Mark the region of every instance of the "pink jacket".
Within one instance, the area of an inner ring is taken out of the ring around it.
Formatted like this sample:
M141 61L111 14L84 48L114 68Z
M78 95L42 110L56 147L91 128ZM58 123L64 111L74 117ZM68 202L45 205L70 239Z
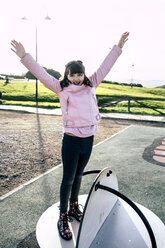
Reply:
M117 45L115 45L105 59L97 71L91 76L89 78L93 86L94 87L87 87L83 85L80 86L71 84L67 87L62 90L60 85L60 81L50 75L34 60L30 54L26 54L21 60L21 61L30 72L34 75L49 89L57 94L60 100L61 107L63 119L63 123L64 127L83 127L87 126L96 125L100 120L100 116L97 103L95 91L98 86L101 82L106 76L112 67L122 51Z

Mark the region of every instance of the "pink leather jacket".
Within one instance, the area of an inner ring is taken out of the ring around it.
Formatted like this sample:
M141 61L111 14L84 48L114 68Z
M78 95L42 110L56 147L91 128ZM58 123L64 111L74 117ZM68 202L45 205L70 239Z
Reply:
M108 73L121 53L122 51L116 44L114 46L101 65L97 71L91 76L89 78L93 86L94 87L87 87L83 85L80 86L71 84L67 87L62 90L60 85L60 81L50 75L34 60L30 54L26 54L21 60L24 66L42 82L49 89L57 94L60 100L61 107L63 119L63 123L64 127L84 127L88 126L95 125L100 121L100 116L97 104L96 96L95 91L98 86Z

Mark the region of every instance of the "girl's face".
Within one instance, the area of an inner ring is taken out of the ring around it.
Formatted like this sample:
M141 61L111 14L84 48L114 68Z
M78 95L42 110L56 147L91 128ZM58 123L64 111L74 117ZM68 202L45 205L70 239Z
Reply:
M73 84L78 85L82 85L83 81L84 81L84 77L85 77L84 73L77 73L71 74L70 71L69 72L68 76L67 76L69 81Z

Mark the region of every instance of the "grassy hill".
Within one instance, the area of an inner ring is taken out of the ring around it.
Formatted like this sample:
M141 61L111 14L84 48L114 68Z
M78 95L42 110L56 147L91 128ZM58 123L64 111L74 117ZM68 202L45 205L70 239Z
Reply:
M112 84L110 83L103 83L97 88L96 92L99 108L101 112L114 112L127 113L129 112L138 114L163 115L165 114L165 88L143 88ZM1 104L6 105L36 106L35 99L35 83L23 82L20 79L19 83L10 83L5 86L1 80L0 83L0 92L2 92ZM55 94L46 88L40 83L38 83L38 107L49 108L60 108L59 100L56 94ZM128 109L128 103L130 103L130 107ZM140 99L142 98L148 98L146 99Z

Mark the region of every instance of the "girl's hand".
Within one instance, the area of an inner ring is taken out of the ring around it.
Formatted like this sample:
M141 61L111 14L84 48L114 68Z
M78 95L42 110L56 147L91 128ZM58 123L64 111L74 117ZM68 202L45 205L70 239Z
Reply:
M121 48L123 48L124 45L127 40L128 40L129 32L124 32L126 33L123 33L119 41L118 46Z
M11 43L12 47L11 50L16 53L17 56L21 58L23 58L24 57L26 53L24 48L22 44L21 43L16 41L17 40L12 40Z

